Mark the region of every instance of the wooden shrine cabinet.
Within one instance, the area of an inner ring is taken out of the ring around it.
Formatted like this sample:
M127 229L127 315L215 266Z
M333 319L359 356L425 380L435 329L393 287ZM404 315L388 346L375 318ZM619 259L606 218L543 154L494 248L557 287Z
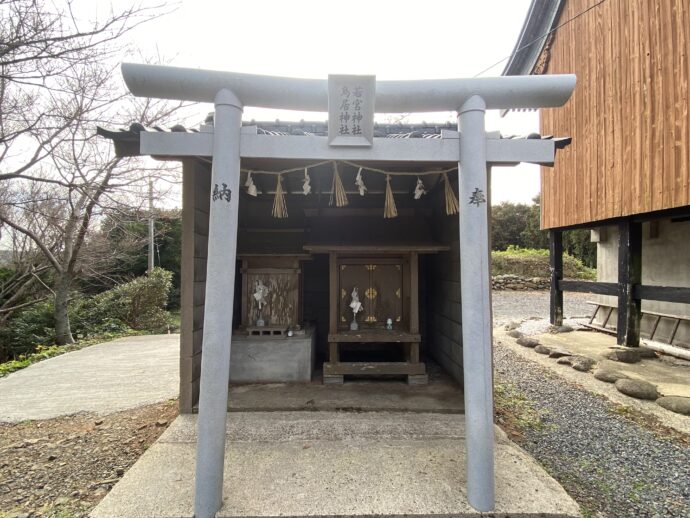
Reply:
M307 259L308 255L294 255L284 256L272 255L270 256L241 256L242 264L242 304L241 329L246 331L249 336L282 336L290 329L298 329L302 320L302 286L300 261ZM258 283L266 287L264 307L260 310L254 294ZM257 325L258 320L263 320L263 325Z
M419 351L421 339L419 332L418 261L418 251L399 247L379 247L378 251L370 247L349 247L344 246L329 250L330 263L329 310L329 361L323 365L324 383L343 383L345 375L405 375L409 384L422 384L428 381L425 364L420 362ZM404 361L341 361L341 349L344 344L358 344L360 348L375 344L384 344L394 347L403 347ZM363 309L356 315L357 330L350 329L354 314L351 307L352 293L356 286ZM314 251L323 251L316 247L304 248Z
M315 333L313 328L302 326L302 277L301 262L310 258L310 255L249 255L241 254L241 281L242 288L241 303L241 326L233 335L230 364L230 383L264 383L311 382L315 356ZM260 311L255 296L257 285L265 287L262 298L263 304ZM257 325L257 320L263 320L262 325Z
M367 258L343 258L337 261L338 275L338 288L340 296L338 302L338 313L339 317L338 330L349 330L354 317L351 305L353 289L358 289L358 296L363 308L356 316L357 325L362 329L372 329L384 327L389 318L395 329L409 329L409 284L410 280L409 269L409 262L408 258L371 257Z

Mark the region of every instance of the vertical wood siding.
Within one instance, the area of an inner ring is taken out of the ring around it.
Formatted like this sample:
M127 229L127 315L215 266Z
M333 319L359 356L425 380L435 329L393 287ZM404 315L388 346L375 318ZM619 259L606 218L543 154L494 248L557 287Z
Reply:
M198 401L200 377L203 330L207 251L210 196L210 169L196 161L184 161L183 168L182 248L181 255L181 315L180 392L179 404L181 413L191 413Z
M436 361L460 383L463 384L463 355L460 276L459 220L457 216L447 216L443 208L443 189L438 189L432 203L435 208L433 218L434 239L451 247L449 251L427 256L427 269L420 273L420 277L426 277L427 289L425 315L427 319L428 345L428 352ZM453 190L457 193L457 183L452 179Z
M553 228L690 205L690 149L688 95L690 40L690 0L609 0L558 30L553 41L547 74L574 73L578 77L577 86L571 100L562 108L541 110L541 133L573 137L572 145L559 152L555 168L542 168L542 228ZM563 23L594 4L598 0L567 0L559 21Z

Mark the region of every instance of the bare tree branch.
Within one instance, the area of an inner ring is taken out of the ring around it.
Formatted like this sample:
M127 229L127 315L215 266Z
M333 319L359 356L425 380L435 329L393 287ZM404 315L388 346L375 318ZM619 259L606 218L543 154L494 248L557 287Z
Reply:
M39 237L35 233L5 217L0 212L0 221L29 237L40 249L58 273L63 273L63 268L52 252Z

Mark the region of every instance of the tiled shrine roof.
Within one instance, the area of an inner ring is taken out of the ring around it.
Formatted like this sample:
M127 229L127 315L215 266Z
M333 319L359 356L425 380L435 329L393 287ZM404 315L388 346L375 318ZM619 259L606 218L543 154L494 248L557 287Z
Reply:
M139 133L144 132L197 133L212 128L213 117L211 113L203 125L199 128L187 128L179 124L168 128L158 126L146 127L139 123L133 123L129 127L113 130L101 127L96 128L98 135L113 140L117 153L122 156L133 156L139 154ZM374 136L378 138L442 138L442 131L457 131L457 125L449 122L435 124L431 123L412 124L394 123L374 123ZM277 120L273 122L257 122L252 120L242 122L243 126L256 126L258 134L294 136L327 136L328 122L286 122ZM536 133L520 136L513 135L509 136L501 135L501 138L516 139L552 139L552 136L542 136ZM557 148L566 147L570 142L570 138L555 139Z

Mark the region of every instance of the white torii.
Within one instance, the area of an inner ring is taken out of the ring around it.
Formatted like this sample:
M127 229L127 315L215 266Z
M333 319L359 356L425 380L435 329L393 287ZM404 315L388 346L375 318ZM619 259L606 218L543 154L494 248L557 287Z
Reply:
M447 132L442 139L375 139L372 147L337 148L329 146L326 137L308 136L290 137L261 135L241 130L242 107L249 106L324 112L328 106L328 84L327 80L302 79L125 63L121 68L127 86L135 96L215 103L213 133L141 133L141 153L162 156L212 156L212 185L227 185L230 193L212 199L210 211L207 269L206 299L200 389L194 511L196 518L211 518L221 508L232 325L227 316L232 314L235 270L226 266L236 259L241 157L352 160L457 161L459 165L460 234L463 359L467 461L467 500L477 511L488 512L495 508L491 294L489 235L489 192L488 169L492 164L528 162L551 165L555 157L555 143L551 140L503 140L485 132L486 109L531 109L562 106L569 98L576 84L575 75L517 76L465 79L385 81L376 82L375 108L377 112L424 112L457 110L459 133Z

